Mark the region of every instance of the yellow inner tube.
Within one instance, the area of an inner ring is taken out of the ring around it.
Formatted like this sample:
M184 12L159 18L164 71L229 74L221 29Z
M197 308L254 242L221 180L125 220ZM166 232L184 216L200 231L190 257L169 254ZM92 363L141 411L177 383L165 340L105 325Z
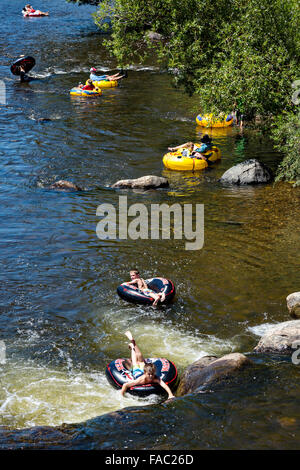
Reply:
M184 171L195 171L202 170L208 167L207 161L196 157L183 156L182 153L184 149L180 149L175 152L170 152L164 155L163 162L166 168L171 170ZM221 153L220 149L213 145L212 149L202 154L207 157L210 162L214 162L221 158ZM200 144L194 144L196 145L200 147Z
M102 81L93 81L94 86L95 86L101 89L106 88L110 88L119 86L118 85L118 81L114 80L115 81L104 80L100 80ZM87 85L87 82L86 83Z
M102 95L102 91L101 90L97 88L94 90L83 90L80 88L75 87L70 90L70 95L77 96L91 97L94 96L100 96Z
M211 127L215 128L226 127L231 126L233 123L233 118L231 115L227 115L215 117L213 114L207 114L203 115L199 115L196 117L196 121L199 126L204 127Z

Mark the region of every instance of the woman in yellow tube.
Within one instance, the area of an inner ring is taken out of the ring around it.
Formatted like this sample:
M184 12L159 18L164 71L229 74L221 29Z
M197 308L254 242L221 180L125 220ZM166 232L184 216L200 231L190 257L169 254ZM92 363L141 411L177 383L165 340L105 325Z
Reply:
M177 146L175 147L169 147L168 150L172 152L175 152L176 150L183 149L187 150L189 153L189 155L185 155L182 153L183 156L198 157L196 158L207 160L207 158L202 154L212 149L212 144L213 146L212 139L207 135L209 134L205 134L202 138L200 147L192 142L188 142Z

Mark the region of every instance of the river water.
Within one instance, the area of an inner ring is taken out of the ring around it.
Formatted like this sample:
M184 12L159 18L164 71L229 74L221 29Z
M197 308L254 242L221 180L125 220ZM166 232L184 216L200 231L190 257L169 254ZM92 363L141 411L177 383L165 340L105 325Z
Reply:
M2 105L0 118L1 230L0 339L6 345L6 363L0 365L0 448L170 449L239 448L276 448L295 449L299 447L300 414L299 387L300 369L288 359L258 356L252 352L260 337L269 326L289 319L284 297L299 289L299 191L286 184L242 188L221 186L217 179L231 166L247 158L259 158L274 169L279 158L266 137L252 131L217 130L212 133L215 143L221 148L223 159L210 170L196 174L165 171L161 160L168 146L201 138L201 129L196 127L197 102L171 86L170 76L153 65L130 67L128 77L118 88L106 90L100 98L87 100L69 96L70 88L87 79L92 64L104 71L115 69L116 65L103 46L106 35L100 34L91 17L94 7L78 7L58 0L44 1L34 7L52 12L49 18L23 19L20 13L24 2L17 0L6 6L6 20L0 25L0 77L6 88L6 105ZM149 400L123 397L106 382L105 367L112 359L129 355L124 331L130 328L147 357L167 357L176 363L179 373L190 363L207 354L219 355L240 351L253 359L255 365L237 377L204 393L187 396L162 404L152 396ZM202 250L187 251L183 240L98 240L96 233L98 204L109 203L118 206L120 195L128 195L128 205L138 202L150 207L151 203L205 204L205 241ZM129 268L138 267L144 278L160 275L172 279L178 289L174 304L156 310L128 304L117 297L116 286L129 278ZM114 191L108 187L118 179L139 177L148 174L164 175L169 178L170 188L158 191L138 192ZM37 64L30 74L38 80L22 85L10 73L9 66L20 54L33 55ZM66 192L48 189L57 179L67 179L84 188L82 192Z

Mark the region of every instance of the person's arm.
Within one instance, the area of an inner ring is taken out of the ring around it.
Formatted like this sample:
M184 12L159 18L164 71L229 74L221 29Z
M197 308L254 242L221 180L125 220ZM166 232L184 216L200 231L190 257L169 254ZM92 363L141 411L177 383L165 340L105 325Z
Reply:
M130 285L137 284L137 281L139 280L135 279L134 280L122 283L122 285L126 284L124 285Z
M124 383L121 390L121 394L123 397L126 392L128 388L130 388L132 382L126 382L128 383Z
M163 381L160 378L159 380L159 384L168 394L168 398L175 398L175 397L172 392L168 385Z
M121 391L121 395L124 396L125 392L126 394L127 389L132 387L143 383L143 376L142 376L137 379L123 384Z

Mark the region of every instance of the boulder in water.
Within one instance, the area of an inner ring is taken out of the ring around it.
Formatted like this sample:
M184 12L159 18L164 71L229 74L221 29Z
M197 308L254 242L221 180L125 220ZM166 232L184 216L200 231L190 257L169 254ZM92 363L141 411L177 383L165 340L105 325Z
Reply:
M289 294L286 299L287 305L290 315L295 318L300 318L300 292L296 292Z
M255 184L268 183L273 179L271 170L267 166L255 159L249 159L232 167L225 172L219 180L221 183L230 184L242 185L247 184Z
M115 183L110 187L115 188L121 188L142 189L155 189L163 187L168 187L169 185L167 178L151 175L146 176L135 179L120 180Z
M300 320L290 320L292 321L283 322L270 328L264 336L260 340L258 344L254 349L255 352L262 353L269 353L274 354L289 355L294 352L298 343L300 346Z
M82 190L80 187L73 183L65 180L59 180L51 185L50 188L50 189L69 190L81 191Z
M219 358L212 356L205 356L187 367L182 375L177 392L177 396L182 396L191 393L198 392L206 386L231 376L248 365L252 364L252 361L242 354L238 353L232 353Z
M38 118L37 121L38 122L51 122L52 120L51 118L47 118L41 117L42 118Z

